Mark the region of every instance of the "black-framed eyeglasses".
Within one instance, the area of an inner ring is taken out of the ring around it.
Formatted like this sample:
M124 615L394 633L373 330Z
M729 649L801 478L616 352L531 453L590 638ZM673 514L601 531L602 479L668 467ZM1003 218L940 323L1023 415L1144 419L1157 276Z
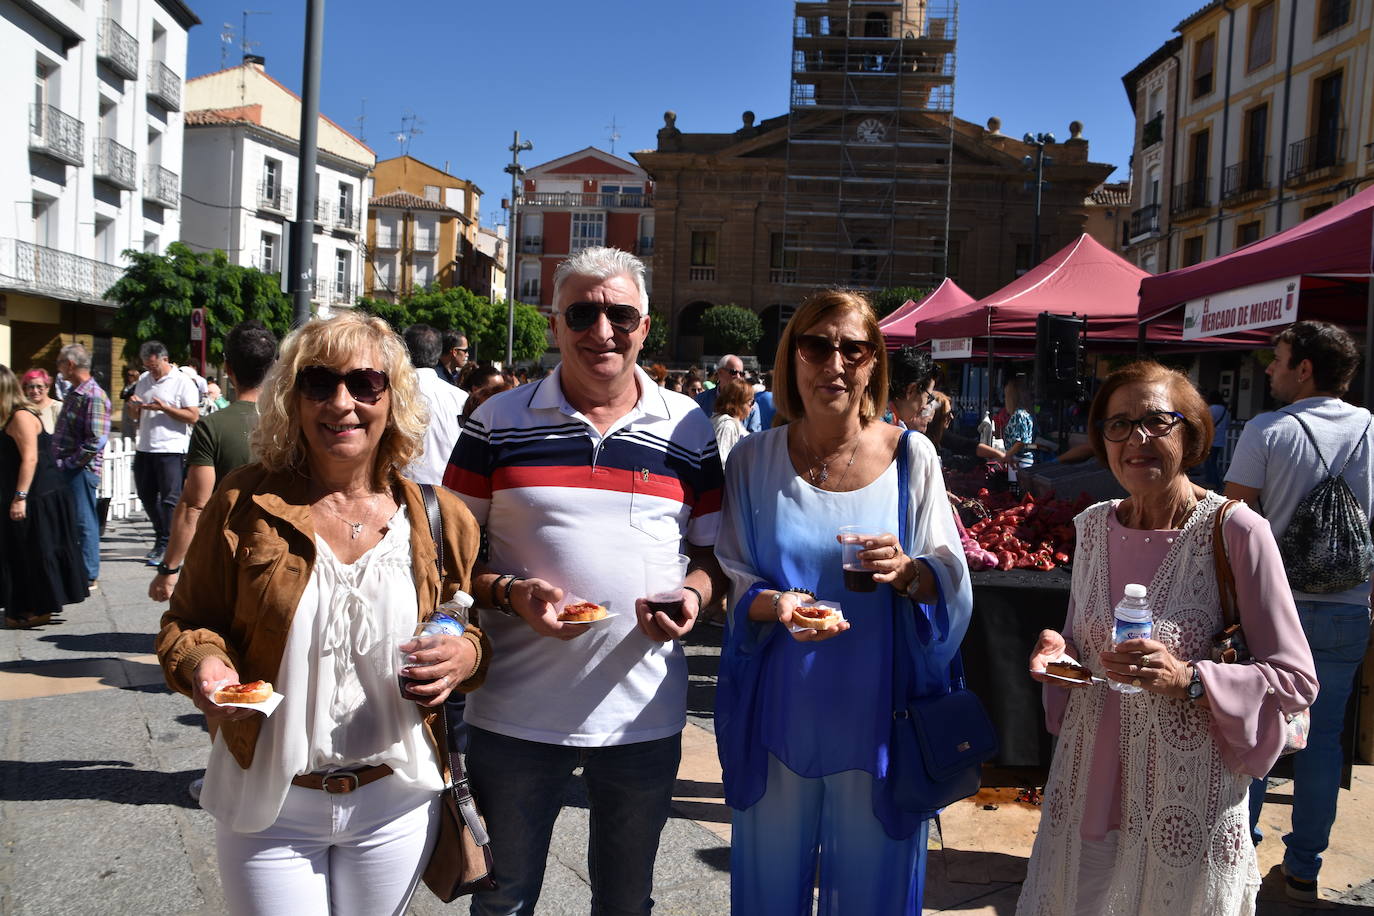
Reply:
M822 364L829 360L833 353L839 352L844 363L852 368L863 365L873 358L877 348L871 341L856 339L845 339L836 343L821 335L800 334L795 337L796 352L806 361L813 364Z
M1166 436L1180 423L1186 422L1186 418L1180 413L1173 411L1152 411L1139 418L1113 417L1097 422L1106 440L1114 442L1123 442L1130 438L1137 427L1149 438L1158 438Z
M639 327L644 316L637 306L625 304L589 302L575 302L565 307L562 311L564 321L569 329L575 332L585 331L595 324L601 314L605 315L612 328L625 333L631 333Z
M387 373L381 370L358 368L342 374L327 366L314 365L301 368L296 376L296 387L305 398L315 401L325 401L334 396L341 382L351 397L360 403L375 404L389 388L389 379Z

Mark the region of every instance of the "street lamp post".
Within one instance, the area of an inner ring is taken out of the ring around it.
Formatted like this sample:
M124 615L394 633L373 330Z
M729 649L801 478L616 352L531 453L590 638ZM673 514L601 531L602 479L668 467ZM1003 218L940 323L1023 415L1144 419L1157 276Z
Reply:
M1035 172L1035 179L1033 183L1034 197L1034 213L1031 268L1040 263L1040 228L1042 197L1042 191L1047 185L1044 181L1044 167L1053 164L1053 158L1045 155L1045 146L1055 144L1055 136L1050 133L1040 133L1036 134L1026 133L1023 138L1023 142L1036 148L1034 157L1029 155L1023 158L1023 163L1026 168ZM1027 182L1027 187L1031 188L1031 183Z
M516 275L517 219L519 203L520 181L526 171L519 163L519 152L531 150L533 146L529 140L521 141L518 129L509 148L512 154L512 162L503 170L511 175L511 193L508 205L508 224L509 228L507 280L508 328L506 355L506 368L510 368L513 362L514 312L516 289Z

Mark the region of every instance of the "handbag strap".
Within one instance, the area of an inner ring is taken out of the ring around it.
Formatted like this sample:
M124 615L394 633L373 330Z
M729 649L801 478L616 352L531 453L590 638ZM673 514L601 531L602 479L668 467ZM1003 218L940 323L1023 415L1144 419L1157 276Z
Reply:
M891 591L893 606L893 652L892 675L894 716L906 716L907 700L909 695L908 666L902 663L903 650L906 644L906 627L910 625L909 616L911 612L901 607L896 590ZM899 441L897 460L898 488L898 536L902 550L909 555L908 509L910 498L910 472L909 437L913 433L909 430L903 432ZM956 650L950 664L947 692L964 688L965 682L961 654Z
M1234 573L1231 567L1223 530L1224 522L1234 508L1240 504L1241 500L1229 500L1222 505L1214 515L1213 526L1213 559L1224 626L1229 627L1237 624L1239 620Z
M433 484L417 484L420 488L431 535L435 546L435 561L442 589L442 581L444 577L445 553L443 535L443 521L437 496Z
M450 783L444 790L451 793L459 813L477 845L482 846L488 845L489 839L476 807L461 755L453 753L446 701L437 709L441 728L439 736L442 749L448 760ZM436 551L436 566L442 583L444 567L443 523L438 500L433 485L420 484L428 522Z

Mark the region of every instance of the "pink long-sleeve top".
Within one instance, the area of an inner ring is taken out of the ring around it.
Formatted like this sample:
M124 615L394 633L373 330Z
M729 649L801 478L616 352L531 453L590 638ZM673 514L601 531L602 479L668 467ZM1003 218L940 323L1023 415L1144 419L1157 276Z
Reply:
M1225 520L1223 531L1235 580L1241 622L1254 662L1246 664L1220 664L1204 659L1189 659L1199 671L1211 712L1211 731L1225 765L1235 772L1257 777L1267 774L1284 746L1285 736L1282 713L1293 714L1312 705L1318 687L1311 653L1298 616L1278 549L1267 520L1242 504ZM1101 689L1107 691L1095 740L1087 804L1080 834L1087 840L1100 840L1121 824L1120 695L1107 687L1073 688L1045 685L1043 692L1047 729L1059 735L1070 689ZM1127 583L1149 583L1179 531L1140 531L1122 525L1114 510L1108 524L1111 595L1122 595ZM1071 595L1063 631L1067 638L1072 631L1077 596ZM1082 657L1070 641L1067 650L1074 658Z

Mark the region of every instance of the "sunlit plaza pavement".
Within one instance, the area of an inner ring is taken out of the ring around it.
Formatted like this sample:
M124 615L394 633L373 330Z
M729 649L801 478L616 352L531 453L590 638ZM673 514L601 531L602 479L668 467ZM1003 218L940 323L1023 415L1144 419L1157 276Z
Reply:
M0 914L219 914L224 910L214 856L212 819L191 800L186 787L202 771L209 742L190 701L165 689L151 646L162 609L145 596L152 570L141 562L150 540L145 522L112 522L105 536L100 587L85 603L68 608L58 623L35 630L0 633L0 863ZM721 630L704 626L687 640L692 683L675 812L662 837L656 877L656 914L728 913L729 810L723 804L712 729L714 677ZM927 913L1012 914L1039 817L1039 808L1015 800L1015 790L990 790L947 811L942 818L943 839L932 839L926 899ZM1367 851L1374 828L1374 771L1358 765L1352 792L1342 794L1341 813L1321 881L1333 913L1374 913L1374 856ZM539 913L586 914L590 899L585 858L587 804L576 781L555 831ZM1284 902L1273 871L1282 845L1274 839L1260 845L1260 866L1267 876L1258 912L1267 916L1305 912ZM1287 786L1278 786L1266 808L1266 835L1280 837L1287 815ZM421 888L410 910L412 914L466 913L465 902L444 906Z

